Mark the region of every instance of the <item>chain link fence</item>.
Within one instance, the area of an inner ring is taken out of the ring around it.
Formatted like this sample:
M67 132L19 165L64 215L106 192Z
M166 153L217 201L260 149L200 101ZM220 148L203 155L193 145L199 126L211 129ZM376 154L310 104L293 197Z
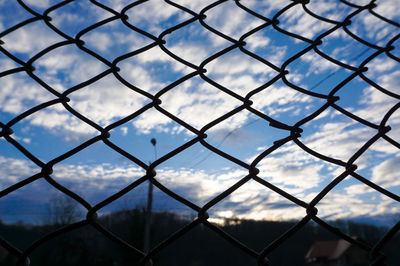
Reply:
M292 1L270 17L265 17L260 10L252 10L246 1L233 1L237 8L264 22L236 39L227 35L207 23L207 14L226 1L216 1L206 6L198 13L173 1L165 0L167 4L186 13L191 18L170 27L157 36L130 23L127 13L132 12L147 1L135 1L125 6L119 11L115 10L99 1L91 0L84 3L108 12L113 15L80 30L75 36L71 36L55 26L53 13L74 1L70 0L60 2L48 8L41 14L30 8L28 1L17 0L18 4L33 16L0 32L0 52L20 66L8 69L0 73L0 78L17 73L24 73L53 95L55 99L35 106L8 121L0 121L1 132L0 136L40 168L40 172L8 187L0 192L2 198L23 187L40 179L47 181L50 185L76 201L87 210L86 219L70 224L39 239L25 250L20 250L4 239L0 237L0 244L18 259L17 265L29 265L29 256L36 249L48 241L83 227L92 227L105 237L126 248L141 258L137 265L145 265L158 253L172 243L200 225L207 227L256 260L259 265L270 265L268 257L271 252L277 249L304 226L313 221L339 237L368 252L371 265L384 265L385 257L381 251L384 246L388 245L400 227L400 220L377 243L369 244L353 238L334 227L318 216L318 204L335 187L347 177L353 178L395 201L400 203L400 197L357 173L355 161L375 143L379 140L384 140L398 150L400 144L386 134L392 129L388 124L389 119L400 107L400 95L375 83L367 77L368 69L366 65L379 56L389 57L398 63L400 59L395 54L395 42L399 39L400 35L372 43L360 37L349 29L352 20L367 13L396 28L400 28L400 24L374 11L379 2L374 0L363 5L344 0L339 3L352 11L339 21L317 15L308 6L311 1L305 0ZM102 226L97 220L97 211L120 198L148 180L156 187L171 197L198 213L195 219L146 253L140 247L132 246ZM253 250L209 221L208 211L250 180L257 182L269 190L282 196L304 209L305 216L286 232L259 252ZM52 176L54 166L96 143L106 145L145 170L146 174L110 197L93 206L73 191L58 183ZM157 180L156 167L187 149L195 144L200 144L208 150L230 161L249 172L236 183L204 205L199 206L174 192ZM264 179L259 177L258 163L286 143L294 143L309 154L319 159L341 167L342 172L320 191L309 203L294 196ZM60 104L74 116L96 130L99 134L69 151L46 162L42 161L27 149L22 142L13 136L13 129L21 120L56 104ZM110 131L142 115L150 109L156 110L192 133L195 137L169 153L148 164L123 149L110 141ZM355 121L375 130L375 135L355 152L347 162L326 156L306 146L301 140L302 126L315 118L327 109L333 109ZM72 107L68 95L110 75L136 93L146 97L150 102L131 114L105 127L99 125ZM221 150L207 141L207 131L236 114L245 110L253 114L260 120L272 127L287 132L287 137L275 140L274 144L266 149L249 163L243 161ZM186 81L194 78L198 78L239 101L240 105L199 129L163 108L161 96ZM35 61L56 49L65 46L74 46L84 53L95 58L107 66L106 70L92 78L65 90L62 94L35 74ZM166 55L190 68L191 72L173 82L155 94L151 94L144 89L140 89L120 75L120 62L151 50L158 46ZM238 51L274 70L275 75L261 86L251 91L244 97L207 76L207 64L233 50ZM304 95L324 100L325 104L303 119L292 124L279 121L254 107L252 101L261 92L278 81L282 82L288 87ZM290 64L309 52L313 51L325 60L347 70L351 74L327 93L320 93L300 87L288 79ZM343 87L355 78L359 78L384 94L397 100L379 123L372 123L336 104L339 99L337 95ZM188 61L170 51L166 41L167 36L194 23L200 23L206 30L232 44L215 53L199 64ZM81 37L100 27L119 20L131 31L147 39L148 44L128 53L117 57L110 61L86 46ZM63 38L63 41L50 45L25 61L5 48L5 37L17 30L38 21L44 22L49 29ZM264 58L246 49L246 39L266 28L307 44L281 65L272 64L268 58ZM322 51L319 46L340 30L346 33L347 37L355 40L374 52L358 65L351 65L335 59ZM294 9L299 9L315 19L331 25L329 29L312 39L291 32L281 27L280 21L285 13Z

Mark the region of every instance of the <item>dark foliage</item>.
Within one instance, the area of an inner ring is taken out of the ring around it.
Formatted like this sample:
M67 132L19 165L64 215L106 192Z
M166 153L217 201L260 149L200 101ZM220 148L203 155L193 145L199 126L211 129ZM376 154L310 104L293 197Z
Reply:
M140 258L136 257L125 248L116 244L103 236L91 226L87 226L56 238L42 245L31 254L30 258L33 266L44 266L57 265L64 266L71 265L94 266L135 265ZM256 260L231 244L207 227L201 224L160 251L154 258L154 265L183 265L187 266L214 265L257 265ZM295 222L283 222L240 220L226 220L224 224L217 226L257 252L262 250L292 226ZM267 257L273 265L305 265L304 257L313 242L317 240L323 240L336 239L336 236L323 228L316 225L307 225ZM143 243L143 233L145 221L145 210L135 209L127 211L120 211L100 218L98 222L119 237L138 249L142 249ZM28 226L22 224L14 225L0 224L0 235L19 248L24 249L47 232L55 231L60 225ZM156 246L191 221L187 218L183 218L175 214L165 212L163 213L155 213L151 230L152 247ZM377 227L372 225L341 221L331 223L351 235L358 236L372 245L377 242L387 229L383 227ZM400 237L396 236L384 250L387 260L387 265L395 265L400 259L397 249L400 245ZM5 253L0 263L1 266L7 266L15 264L15 258Z

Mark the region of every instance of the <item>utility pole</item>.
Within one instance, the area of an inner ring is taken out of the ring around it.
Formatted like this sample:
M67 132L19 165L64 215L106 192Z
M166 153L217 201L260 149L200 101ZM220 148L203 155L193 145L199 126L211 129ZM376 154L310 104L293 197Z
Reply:
M144 240L144 251L147 255L150 249L150 234L152 219L152 210L153 190L153 185L151 181L149 179L148 195L147 200L146 219L145 223ZM157 160L157 153L156 144L157 142L155 138L151 138L151 144L153 145L154 149L154 160ZM152 265L152 261L150 260L148 264L150 266Z

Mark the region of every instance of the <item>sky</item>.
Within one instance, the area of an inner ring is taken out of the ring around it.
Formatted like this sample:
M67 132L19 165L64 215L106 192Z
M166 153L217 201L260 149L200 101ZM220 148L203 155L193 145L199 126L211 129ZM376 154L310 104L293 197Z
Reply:
M40 19L4 35L6 29L33 17L15 1L0 0L0 39L4 42L0 56L0 121L4 125L31 108L58 98L59 94L108 70L109 66L73 43L51 49L37 57L38 53L50 46L67 40ZM235 93L238 97L228 94L198 74L162 93L160 107L199 131L205 126L243 104L240 99L251 93L252 109L290 126L312 115L326 103L325 99L297 91L279 79L262 90L253 91L278 76L277 70L235 48L203 64L205 77ZM161 33L167 50L196 66L233 44L211 31L197 20L168 34L163 31L190 19L194 16L162 1L147 1L126 10L127 22L117 19L88 31L82 30L115 14L86 1L73 1L49 12L50 23L64 34L84 41L84 47L111 62L119 57L154 43L149 34L157 38ZM313 119L301 125L300 143L324 156L346 162L379 131L375 128L400 100L400 63L392 58L400 58L400 47L398 39L389 55L385 51L367 62L364 77L356 76L334 93L340 98L335 103L342 111L329 107ZM175 81L193 72L192 68L176 60L155 45L151 49L117 60L118 76L144 93L132 90L112 73L69 94L68 106L102 128L129 116L153 101L147 95L155 95ZM145 175L145 169L99 141L53 166L51 178L80 196L94 206ZM201 207L247 175L247 169L215 153L198 142L156 166L156 180L175 193ZM290 58L309 46L309 42L287 36L269 25L247 36L243 48L280 68L285 67L287 80L304 90L326 96L354 72L328 61L311 49L302 56L284 64ZM12 138L42 162L46 163L100 134L98 130L70 112L59 101L12 124ZM260 171L258 177L307 203L344 171L345 167L318 158L307 152L293 141L289 141L260 160L256 166ZM152 107L110 131L109 141L148 165L197 137L193 132ZM327 221L338 219L356 219L391 226L400 220L400 202L382 194L349 175L330 191L317 205L319 217ZM207 143L249 165L276 141L290 136L290 131L273 127L262 117L245 109L206 130ZM240 218L262 220L298 220L306 215L306 210L257 182L250 180L207 211L212 218ZM386 134L392 141L381 138L375 142L352 163L358 166L355 173L400 197L400 111L395 109L384 124L392 129ZM20 221L37 224L45 221L51 201L63 195L42 177L0 198L0 220L10 223ZM237 41L245 34L263 24L263 20L246 12L233 1L225 1L205 12L204 24ZM342 26L324 38L318 49L333 59L356 68L376 51L350 36ZM39 173L42 169L2 137L0 141L0 191ZM364 10L351 18L347 31L377 47L386 47L389 41L400 34L400 27L390 24ZM288 32L313 40L336 25L308 15L298 3L280 15L278 27ZM144 182L120 198L98 211L100 215L146 205L148 183ZM340 22L357 9L339 2L319 0L306 5L309 10L320 16ZM190 216L198 213L154 187L154 211L171 211ZM244 6L270 19L292 1L245 1L239 2ZM400 7L395 0L378 0L373 11L400 24ZM61 1L25 0L25 4L39 14ZM198 13L214 1L177 0L176 3ZM97 1L118 12L122 11L131 1ZM24 71L4 72L19 67L30 59L34 68L35 80ZM346 115L347 110L373 125L365 125ZM49 92L38 80L45 82L56 94ZM370 1L350 1L365 6ZM13 55L19 62L5 55L4 50ZM154 149L150 141L153 137L158 141ZM132 30L127 24L147 33ZM376 86L368 84L365 79L371 80Z

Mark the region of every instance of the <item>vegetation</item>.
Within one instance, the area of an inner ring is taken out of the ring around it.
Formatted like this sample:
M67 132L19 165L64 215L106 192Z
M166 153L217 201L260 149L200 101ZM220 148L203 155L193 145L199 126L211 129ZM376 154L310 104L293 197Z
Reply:
M61 266L80 265L112 266L135 265L139 258L107 238L90 226L62 235L42 245L30 255L32 266L44 266L57 265ZM160 251L154 258L154 265L180 265L195 266L208 265L257 265L256 260L231 244L205 225L199 225ZM216 225L221 229L257 252L262 250L292 226L295 222L281 222L242 220L226 220L224 224ZM309 224L302 229L268 256L272 265L305 265L304 257L314 241L319 240L337 239L337 237L319 226ZM145 211L141 209L134 209L125 211L116 212L100 218L99 223L119 237L138 249L143 249L143 235L145 220ZM67 222L72 222L73 218L61 219L52 217L53 224L37 226L29 226L21 224L13 225L0 224L0 235L5 239L20 249L24 249L45 234L63 226ZM152 246L154 247L174 233L192 221L172 213L163 213L154 213L151 231ZM342 221L338 221L333 224L351 235L358 236L372 244L379 240L388 228ZM396 265L400 258L398 252L400 245L400 237L398 236L389 243L384 251L387 256L387 265ZM16 261L11 255L6 254L0 257L0 266L12 265Z

